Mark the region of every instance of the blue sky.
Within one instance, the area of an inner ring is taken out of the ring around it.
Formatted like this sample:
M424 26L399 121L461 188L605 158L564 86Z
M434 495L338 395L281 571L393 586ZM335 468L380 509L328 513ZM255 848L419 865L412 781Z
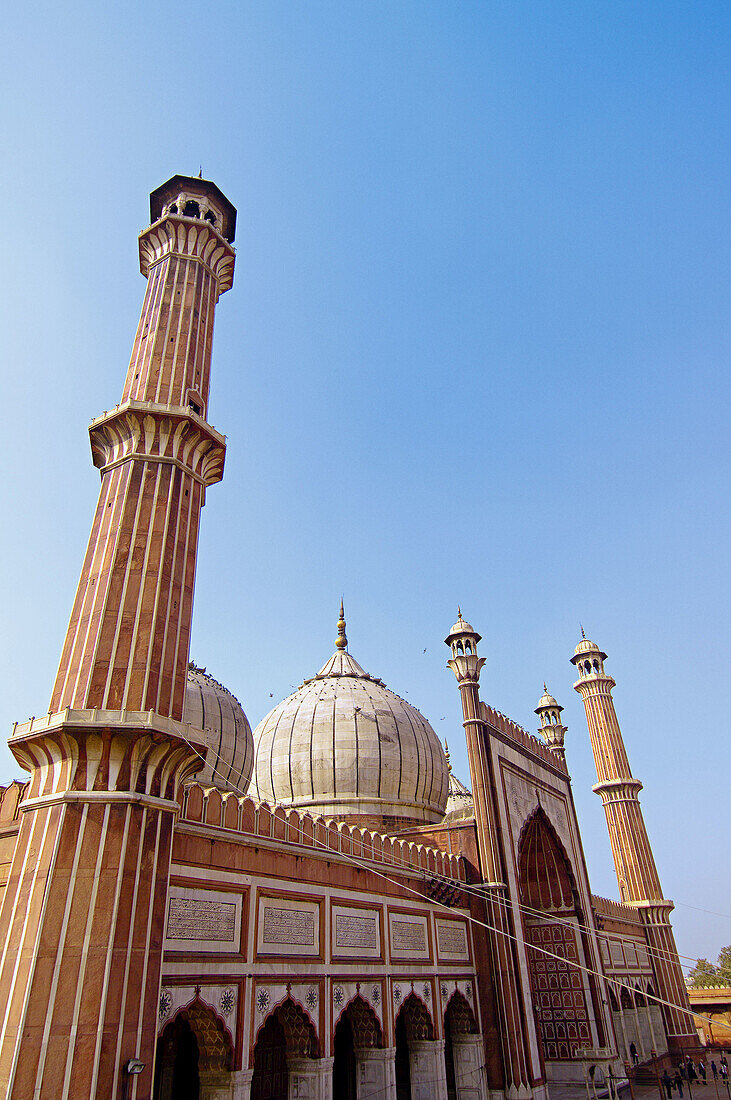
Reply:
M230 440L224 482L210 491L202 523L192 655L240 698L253 724L325 661L333 647L338 601L345 594L350 649L362 664L421 709L449 744L456 771L468 778L457 690L442 642L459 604L484 638L483 697L532 731L544 679L566 709L568 753L593 889L613 897L617 889L580 699L570 688L579 623L608 652L617 706L666 894L677 901L676 928L681 953L715 957L731 931L731 914L725 838L728 799L729 507L729 67L731 8L721 3L397 3L181 3L17 5L6 14L2 50L4 286L0 302L5 459L2 558L3 727L46 710L98 489L85 432L89 419L118 401L144 287L137 269L136 235L148 222L148 191L178 171L212 177L239 209L236 283L218 307L210 419ZM0 779L19 773L3 748Z

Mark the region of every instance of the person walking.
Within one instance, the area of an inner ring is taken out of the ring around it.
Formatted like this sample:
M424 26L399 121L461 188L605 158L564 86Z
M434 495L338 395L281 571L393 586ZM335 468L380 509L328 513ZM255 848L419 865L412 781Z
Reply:
M690 1087L696 1082L698 1076L693 1062L691 1057L689 1055L687 1065L687 1074Z
M705 1065L703 1061L699 1060L697 1067L698 1072L703 1085L706 1085L707 1083L706 1077L707 1073Z
M667 1100L671 1100L672 1094L673 1083L670 1077L666 1068L663 1073L661 1081L665 1089Z
M715 1060L711 1060L711 1067L712 1075L715 1082L718 1076L718 1071L717 1066Z
M634 1066L638 1065L639 1059L636 1046L634 1042L631 1042L629 1046L629 1051L631 1056L632 1062Z
M674 1081L674 1085L678 1092L681 1099L682 1100L683 1094L683 1080L679 1070L676 1070L673 1081Z

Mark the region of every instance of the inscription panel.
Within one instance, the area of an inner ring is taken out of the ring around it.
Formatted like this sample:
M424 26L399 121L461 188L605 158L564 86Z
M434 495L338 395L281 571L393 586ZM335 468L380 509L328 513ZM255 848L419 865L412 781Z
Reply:
M469 949L466 925L462 922L436 918L436 927L437 950L439 958L449 961L465 961L469 959Z
M320 954L320 908L317 903L283 898L260 897L258 901L257 950L258 954L273 955L316 956Z
M389 913L390 941L391 958L428 959L430 955L427 922L427 917L418 914L398 913Z
M166 950L218 953L238 953L240 948L242 905L241 895L220 891L207 890L171 885L169 894L166 917L164 946Z
M356 957L381 958L380 914L378 910L355 908L333 905L332 910L332 954L336 957Z

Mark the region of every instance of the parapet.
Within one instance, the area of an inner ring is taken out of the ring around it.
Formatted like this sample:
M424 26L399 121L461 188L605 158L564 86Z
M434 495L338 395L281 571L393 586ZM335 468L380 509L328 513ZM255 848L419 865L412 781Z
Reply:
M312 815L279 805L272 807L267 803L193 783L185 788L180 821L203 824L231 832L334 853L371 863L388 866L392 870L421 875L428 875L466 882L466 873L461 857L435 848L322 817Z
M568 771L565 761L555 753L541 740L527 731L508 717L481 701L481 717L489 725L498 732L519 744L530 753L564 774L568 775Z

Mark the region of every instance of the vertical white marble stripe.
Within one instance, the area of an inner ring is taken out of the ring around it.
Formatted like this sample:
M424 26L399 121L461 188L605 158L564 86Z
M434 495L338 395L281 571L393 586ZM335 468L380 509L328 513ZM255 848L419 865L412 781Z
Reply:
M123 1037L126 1012L127 991L131 961L132 944L134 936L136 914L142 863L145 850L145 837L148 813L147 807L142 809L138 841L138 848L128 930L124 974L120 1002L120 1017L114 1063L114 1076L110 1095L115 1098L117 1094L121 1047ZM101 1024L103 1028L104 1019L102 1015Z
M122 706L128 706L128 696L132 674L136 661L136 650L150 557L157 516L157 509L161 494L161 483L163 471L172 478L172 470L157 463L154 491L147 533L140 583L134 615L134 622L127 664ZM151 657L154 634L154 618L151 625L147 648L147 662L148 668ZM169 489L166 495L166 518L164 528L167 531L167 518L171 506ZM158 587L162 568L162 561L155 563ZM137 706L136 703L134 709L144 710L144 692ZM114 653L115 657L119 636L119 628L115 636ZM161 544L161 551L164 555L165 543L164 538ZM110 671L113 666L113 659L110 659Z
M93 1070L90 1089L90 1093L92 1097L96 1096L96 1091L99 1069L100 1050L103 1037L103 1028L106 1011L110 972L113 956L113 946L116 930L123 875L127 853L131 812L131 807L127 805L125 815L125 820L121 847L119 856L110 930L110 934L100 998L97 1031L93 1062Z
M108 706L111 686L123 618L127 609L126 604L135 547L140 529L142 506L146 486L150 480L154 480L154 495L147 526L145 541L145 561L149 552L151 527L154 521L154 501L158 488L161 466L157 463L152 472L149 464L145 462L137 494L134 522L130 536L129 550L124 570L124 577L116 619L112 644L110 648L107 674L101 707ZM126 694L120 702L119 709L126 707ZM129 682L129 661L126 684ZM103 632L99 629L98 636Z
M62 1100L68 1100L71 1073L78 1029L79 1015L88 959L92 928L97 911L97 899L101 868L106 845L107 834L111 807L108 803L105 805L96 862L94 868L94 876L78 969L76 989L61 1096Z
M14 927L19 916L18 907L22 891L22 884L25 880L31 855L34 850L34 842L40 823L38 819L41 815L34 815L33 829L27 843L20 876L15 894L11 916L0 960L0 974L4 970ZM31 908L26 898L26 906L20 938L17 946L12 976L9 986L8 1000L5 1006L0 1029L0 1050L2 1050L6 1035L8 1020L16 989L17 975L27 934ZM38 859L29 888L28 899L34 894L53 812L49 809L42 815L43 825L41 840L36 852ZM56 829L56 834L48 872L49 879L55 867L60 835L64 824L66 806L61 809ZM37 957L37 949L42 929L48 892L47 888L45 891L31 956L33 960ZM31 985L34 969L31 963L27 985ZM22 1023L25 1017L24 1011L18 1033L18 1040L22 1030Z
M137 1015L138 1020L136 1050L136 1054L139 1053L143 1027L146 1021L145 1010L147 979L150 960L150 944L155 898L157 886L157 873L159 856L162 813L158 811L154 855L150 877L150 883L148 901L148 914L145 939L144 961ZM168 844L168 850L165 854L168 867L170 861L172 841L172 828ZM129 1100L135 1100L138 1080L135 1078L132 1085L132 1095ZM165 897L162 902L166 906L167 898ZM159 961L162 962L162 948Z
M77 872L82 850L89 808L88 802L82 806L81 815L70 876L66 894L64 910L54 965L39 1055L38 1065L33 1095L34 1099L40 1096L54 1012L56 996L65 946L69 920L75 889ZM16 1067L20 1044L17 1045L7 1091L11 1093Z
M107 521L106 514L111 495L115 494L120 476L118 471L113 471L103 479L98 507L102 512L93 550L89 559L88 570L85 577L85 588L79 604L72 642L69 646L63 683L60 692L61 700L67 699L72 705L79 678L81 665L81 655L79 651L79 643L82 624L86 617L86 626L83 639L87 641L97 599L100 597L98 584L91 585L91 578L98 580L100 571L99 562L103 562L111 535L112 529L117 529L118 525ZM67 695L72 670L78 655L78 665L72 691ZM84 579L83 572L79 584L79 593ZM72 616L77 606L75 598ZM86 559L82 568L86 567Z

